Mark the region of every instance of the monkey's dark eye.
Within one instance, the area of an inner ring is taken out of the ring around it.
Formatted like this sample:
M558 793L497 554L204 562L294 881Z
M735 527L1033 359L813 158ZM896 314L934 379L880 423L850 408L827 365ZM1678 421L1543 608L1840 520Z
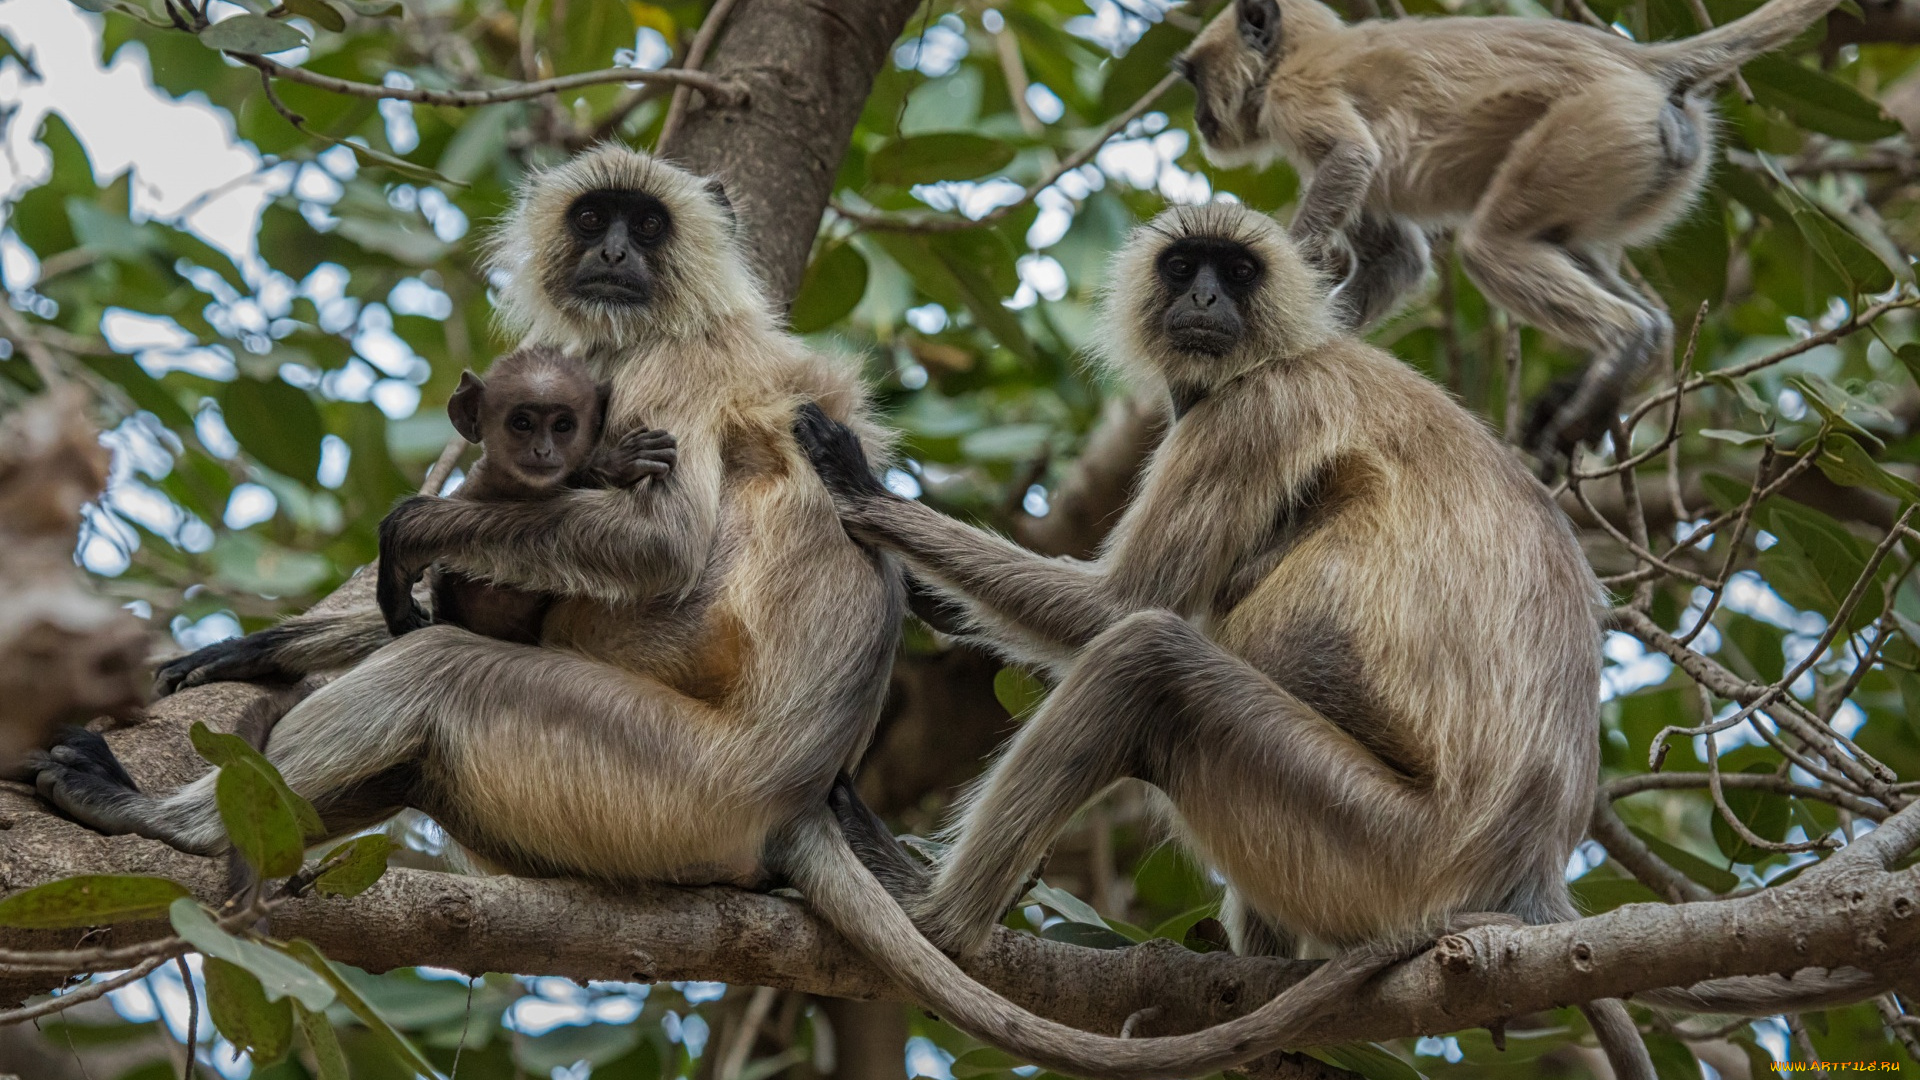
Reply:
M642 216L637 222L636 229L639 236L644 239L656 239L665 231L666 221L664 217L658 214L649 213Z
M605 227L606 223L604 216L597 210L592 208L583 208L576 211L574 215L574 224L581 230L585 232L596 232Z
M534 430L535 425L530 417L523 415L515 415L509 419L508 426L515 431L525 433Z
M1249 260L1242 259L1236 261L1229 267L1228 274L1230 280L1238 284L1245 284L1251 282L1257 274L1257 267Z
M1196 270L1193 260L1183 256L1176 256L1168 259L1164 265L1165 271L1170 275L1177 278L1185 278L1193 276Z
M552 431L556 434L564 434L573 431L575 427L574 421L570 418L563 417L556 420L552 426Z

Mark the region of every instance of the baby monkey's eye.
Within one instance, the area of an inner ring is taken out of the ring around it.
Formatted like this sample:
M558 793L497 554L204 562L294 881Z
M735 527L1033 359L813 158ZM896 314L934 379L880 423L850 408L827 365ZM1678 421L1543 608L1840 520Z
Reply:
M603 228L606 224L604 216L597 210L590 208L583 208L575 212L574 221L577 227L584 231L595 232Z
M664 232L666 221L661 215L649 213L641 217L637 225L638 234L643 238L650 239L656 238Z
M1229 276L1232 281L1243 284L1252 281L1258 272L1256 267L1250 260L1237 260L1229 269Z
M561 418L556 420L552 426L552 431L557 434L564 434L573 431L575 427L574 421L568 418Z
M509 428L519 432L531 432L535 426L531 418L524 415L517 415L509 419Z

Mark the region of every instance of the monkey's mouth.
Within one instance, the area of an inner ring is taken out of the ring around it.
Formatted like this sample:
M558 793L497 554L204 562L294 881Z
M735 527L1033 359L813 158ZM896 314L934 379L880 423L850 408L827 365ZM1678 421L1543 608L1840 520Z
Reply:
M625 275L605 274L579 278L575 282L573 291L579 299L597 303L621 306L643 306L651 300L651 288L645 280Z
M1167 330L1170 341L1178 350L1217 358L1226 355L1238 344L1240 337L1237 326L1233 328L1223 327L1218 320L1189 316L1184 318L1177 316L1169 320Z

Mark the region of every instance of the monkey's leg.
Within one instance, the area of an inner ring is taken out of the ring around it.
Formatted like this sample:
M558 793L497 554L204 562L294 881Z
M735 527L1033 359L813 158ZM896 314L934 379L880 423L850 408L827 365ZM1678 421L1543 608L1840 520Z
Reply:
M850 777L843 772L837 775L829 794L829 804L851 849L889 894L902 901L923 895L930 880L930 873L906 851L875 812L861 800Z
M1234 953L1245 956L1293 957L1297 945L1291 934L1268 918L1249 907L1237 889L1228 886L1222 897L1220 920L1225 927Z
M1429 269L1429 249L1424 232L1407 220L1367 210L1345 231L1356 265L1349 278L1332 294L1336 313L1344 327L1357 332L1390 312L1399 300L1422 281Z
M156 671L156 690L163 695L206 683L221 681L293 682L316 671L349 668L392 640L378 611L370 607L333 614L295 616L275 626L245 636L218 642L163 664Z
M1669 100L1635 80L1600 83L1556 104L1514 147L1495 175L1459 238L1463 266L1490 299L1532 324L1594 353L1577 383L1555 389L1536 402L1527 432L1529 447L1552 462L1608 430L1623 395L1671 332L1665 316L1619 282L1613 265L1625 241L1652 232L1683 207L1700 174L1697 160L1677 164L1660 135L1671 111Z
M1197 833L1213 826L1232 831L1269 818L1353 845L1356 858L1411 858L1436 827L1408 786L1345 734L1251 667L1167 611L1131 614L1093 640L1065 680L1022 728L965 808L955 828L956 841L925 900L911 906L922 929L938 946L965 954L978 949L1048 845L1081 806L1116 780L1133 775L1165 789ZM1392 842L1393 850L1368 857L1368 846Z

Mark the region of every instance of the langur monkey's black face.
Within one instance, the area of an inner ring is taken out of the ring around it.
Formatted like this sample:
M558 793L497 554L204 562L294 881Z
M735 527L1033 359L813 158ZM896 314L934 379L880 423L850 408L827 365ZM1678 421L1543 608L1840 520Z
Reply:
M567 210L566 224L577 252L572 272L571 292L581 300L615 306L644 306L653 299L658 271L652 264L672 229L672 216L663 202L644 192L621 190L593 190L577 198Z
M1162 325L1169 343L1179 351L1220 358L1232 352L1245 336L1246 322L1241 312L1247 310L1261 284L1265 268L1255 252L1237 241L1216 237L1186 237L1167 245L1156 261L1155 273L1167 299Z

